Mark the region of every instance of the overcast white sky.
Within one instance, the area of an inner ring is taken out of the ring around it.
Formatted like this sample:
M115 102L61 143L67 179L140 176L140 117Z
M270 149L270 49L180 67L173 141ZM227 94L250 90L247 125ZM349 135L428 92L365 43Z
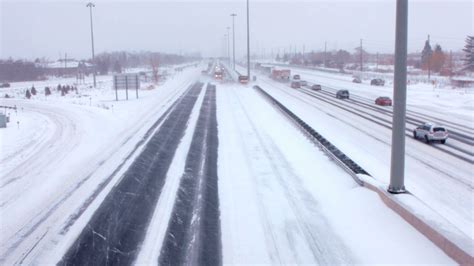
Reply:
M96 54L105 51L128 50L148 50L174 53L200 52L205 56L219 56L225 53L224 35L227 31L226 27L232 26L231 13L236 13L236 52L238 56L244 54L246 47L246 0L198 1L116 1L96 0L93 11ZM362 37L364 46L369 52L394 52L395 0L372 0L358 1L354 0L296 1L262 1L250 0L251 47L253 51L269 53L297 48L299 52L305 47L306 51L324 49L324 41L328 43L328 50L347 49L352 53ZM89 11L85 1L66 0L60 1L46 1L0 0L0 59L8 57L30 59L44 57L55 60L67 53L69 57L81 59L89 58L91 53ZM466 35L474 35L473 24L474 5L472 0L447 0L441 1L409 0L409 52L420 51L428 34L431 34L432 44L438 43L446 50L459 51L463 46Z

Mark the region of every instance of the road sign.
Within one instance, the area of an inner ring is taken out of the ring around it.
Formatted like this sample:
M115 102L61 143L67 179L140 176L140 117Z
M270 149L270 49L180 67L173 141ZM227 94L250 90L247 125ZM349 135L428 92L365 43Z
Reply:
M138 98L138 90L140 86L140 84L139 75L134 73L135 74L118 74L114 75L114 88L116 92L116 99L118 102L118 90L125 90L126 92L126 98L128 101L128 90L131 89L136 91L136 98Z

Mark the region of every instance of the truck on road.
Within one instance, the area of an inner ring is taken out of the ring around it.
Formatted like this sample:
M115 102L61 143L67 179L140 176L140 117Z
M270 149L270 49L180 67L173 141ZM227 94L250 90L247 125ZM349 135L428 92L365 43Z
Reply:
M288 69L283 69L277 70L279 69L273 69L272 72L271 76L273 80L287 81L289 80L291 75L291 71Z

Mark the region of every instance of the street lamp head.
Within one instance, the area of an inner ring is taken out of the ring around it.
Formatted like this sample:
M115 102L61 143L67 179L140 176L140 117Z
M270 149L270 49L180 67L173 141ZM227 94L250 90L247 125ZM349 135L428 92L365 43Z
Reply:
M235 13L233 13L231 14L229 15L233 17L237 16Z
M91 2L90 1L87 5L87 7L96 7L94 6L96 5Z

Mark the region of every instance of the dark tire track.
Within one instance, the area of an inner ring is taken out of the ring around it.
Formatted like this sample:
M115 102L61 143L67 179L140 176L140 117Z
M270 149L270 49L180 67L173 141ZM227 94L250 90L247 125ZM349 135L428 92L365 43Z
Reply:
M222 265L219 201L218 196L217 160L218 144L218 134L217 127L215 86L208 85L188 155L186 160L185 171L181 180L173 210L158 261L159 265Z
M58 264L63 265L131 265L138 254L139 250L165 181L166 174L172 161L176 150L185 132L190 115L202 88L202 84L196 83L186 95L179 102L147 144L142 153L138 156L119 182L106 197L89 222Z

